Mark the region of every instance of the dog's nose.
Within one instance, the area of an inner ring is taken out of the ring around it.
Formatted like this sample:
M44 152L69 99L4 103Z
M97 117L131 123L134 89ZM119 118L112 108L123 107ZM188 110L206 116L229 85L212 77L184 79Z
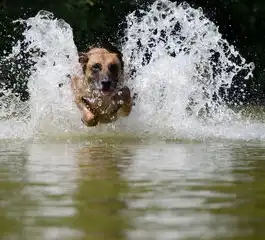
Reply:
M103 80L105 81L101 81L102 89L104 91L106 91L110 89L111 85L111 81L107 80Z

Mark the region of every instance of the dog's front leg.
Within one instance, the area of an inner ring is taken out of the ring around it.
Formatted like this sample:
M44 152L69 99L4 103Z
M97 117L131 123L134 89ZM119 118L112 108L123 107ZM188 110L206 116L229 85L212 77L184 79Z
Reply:
M89 110L87 106L83 100L84 94L85 96L85 90L84 92L85 87L83 81L78 77L75 76L71 78L71 88L74 96L74 100L76 104L82 115L81 120L85 125L89 127L96 126L98 123L98 118Z
M82 115L81 120L87 127L92 127L97 125L99 120L98 119L90 110L85 107L81 110Z
M123 102L118 112L118 115L124 117L128 116L130 113L132 109L132 100L130 90L129 88L125 86L126 87L122 88L121 93L121 101Z

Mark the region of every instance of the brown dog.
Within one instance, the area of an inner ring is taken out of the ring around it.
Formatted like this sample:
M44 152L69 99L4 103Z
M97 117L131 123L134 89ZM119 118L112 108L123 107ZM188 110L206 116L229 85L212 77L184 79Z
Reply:
M132 106L132 100L129 88L123 85L123 67L122 54L117 49L113 47L109 49L101 47L91 47L86 53L79 53L79 61L81 64L83 71L83 76L81 77L74 76L71 80L71 86L74 96L75 103L81 112L83 123L87 126L95 126L99 123L108 123L116 120L120 116L127 116L130 114Z

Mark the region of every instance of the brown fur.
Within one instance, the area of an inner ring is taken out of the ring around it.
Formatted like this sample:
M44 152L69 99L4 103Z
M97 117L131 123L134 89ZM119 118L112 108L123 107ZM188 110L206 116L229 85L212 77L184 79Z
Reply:
M75 102L80 111L82 116L81 119L86 126L95 126L99 123L108 123L116 120L120 116L127 116L131 113L132 103L131 94L129 88L123 85L123 62L121 53L117 51L112 51L105 48L92 47L88 52L79 54L79 61L81 64L83 71L83 77L73 76L71 79L71 86L73 93ZM109 84L108 90L104 90L103 83L106 78Z

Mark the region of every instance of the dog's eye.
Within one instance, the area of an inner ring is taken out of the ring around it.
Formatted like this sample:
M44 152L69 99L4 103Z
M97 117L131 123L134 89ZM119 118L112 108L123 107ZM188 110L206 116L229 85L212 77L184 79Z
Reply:
M93 64L91 68L93 72L98 72L102 70L102 67L100 63L97 63Z
M118 65L116 64L109 64L109 66L108 67L110 72L113 73L117 73L119 69Z

